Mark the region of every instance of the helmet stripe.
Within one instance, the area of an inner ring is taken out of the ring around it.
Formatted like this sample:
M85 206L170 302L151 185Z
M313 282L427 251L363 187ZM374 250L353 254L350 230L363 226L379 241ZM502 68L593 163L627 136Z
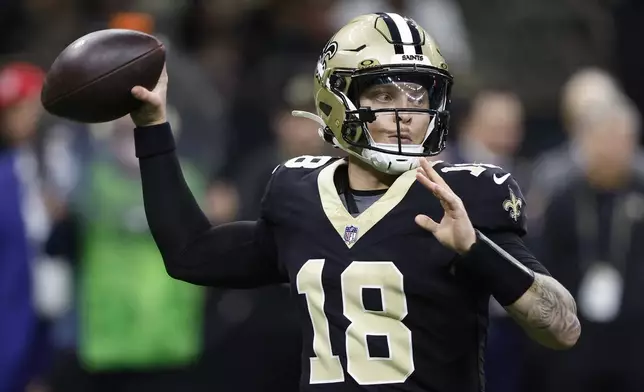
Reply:
M394 46L395 54L404 54L405 52L402 43L401 33L400 32L397 25L389 14L380 12L382 13L377 13L385 22L389 30L392 42Z
M412 20L408 19L407 20L407 24L410 29L413 40L413 42L417 43L415 47L416 54L423 54L422 46L422 42L420 33L416 25Z
M395 24L401 38L400 42L403 43L404 54L416 54L413 48L408 45L420 41L415 41L413 37L412 32L409 26L404 18L398 14L392 13L387 14L391 17Z

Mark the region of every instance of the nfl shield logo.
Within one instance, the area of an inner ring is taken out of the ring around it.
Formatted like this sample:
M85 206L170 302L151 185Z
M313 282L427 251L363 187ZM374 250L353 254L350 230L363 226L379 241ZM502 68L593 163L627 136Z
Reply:
M350 225L345 227L344 236L344 241L348 244L354 243L357 239L358 235L358 229L356 226Z

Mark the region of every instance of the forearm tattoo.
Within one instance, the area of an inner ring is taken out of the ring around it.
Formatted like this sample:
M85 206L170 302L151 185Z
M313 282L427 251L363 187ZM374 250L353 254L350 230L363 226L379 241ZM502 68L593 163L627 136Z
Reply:
M577 315L577 309L575 301L567 290L552 277L536 274L534 283L522 297L512 305L507 308L508 312L537 340L547 344L544 340L549 340L553 339L561 345L568 346L574 345L579 336L581 328Z

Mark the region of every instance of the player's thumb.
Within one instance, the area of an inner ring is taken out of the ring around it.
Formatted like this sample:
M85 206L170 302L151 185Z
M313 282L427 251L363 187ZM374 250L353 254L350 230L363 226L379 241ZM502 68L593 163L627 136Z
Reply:
M152 93L143 87L139 86L136 86L132 88L131 92L133 96L137 99L141 101L148 102L152 102L154 97Z
M422 228L433 233L437 230L439 224L429 217L425 215L416 215L415 220L416 224L420 226Z

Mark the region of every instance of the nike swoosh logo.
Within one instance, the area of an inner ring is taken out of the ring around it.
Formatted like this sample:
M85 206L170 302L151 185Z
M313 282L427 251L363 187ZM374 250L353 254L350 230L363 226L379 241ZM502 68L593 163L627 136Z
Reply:
M511 174L509 173L506 174L498 178L496 174L493 175L494 182L498 185L500 185L502 184L509 178Z

